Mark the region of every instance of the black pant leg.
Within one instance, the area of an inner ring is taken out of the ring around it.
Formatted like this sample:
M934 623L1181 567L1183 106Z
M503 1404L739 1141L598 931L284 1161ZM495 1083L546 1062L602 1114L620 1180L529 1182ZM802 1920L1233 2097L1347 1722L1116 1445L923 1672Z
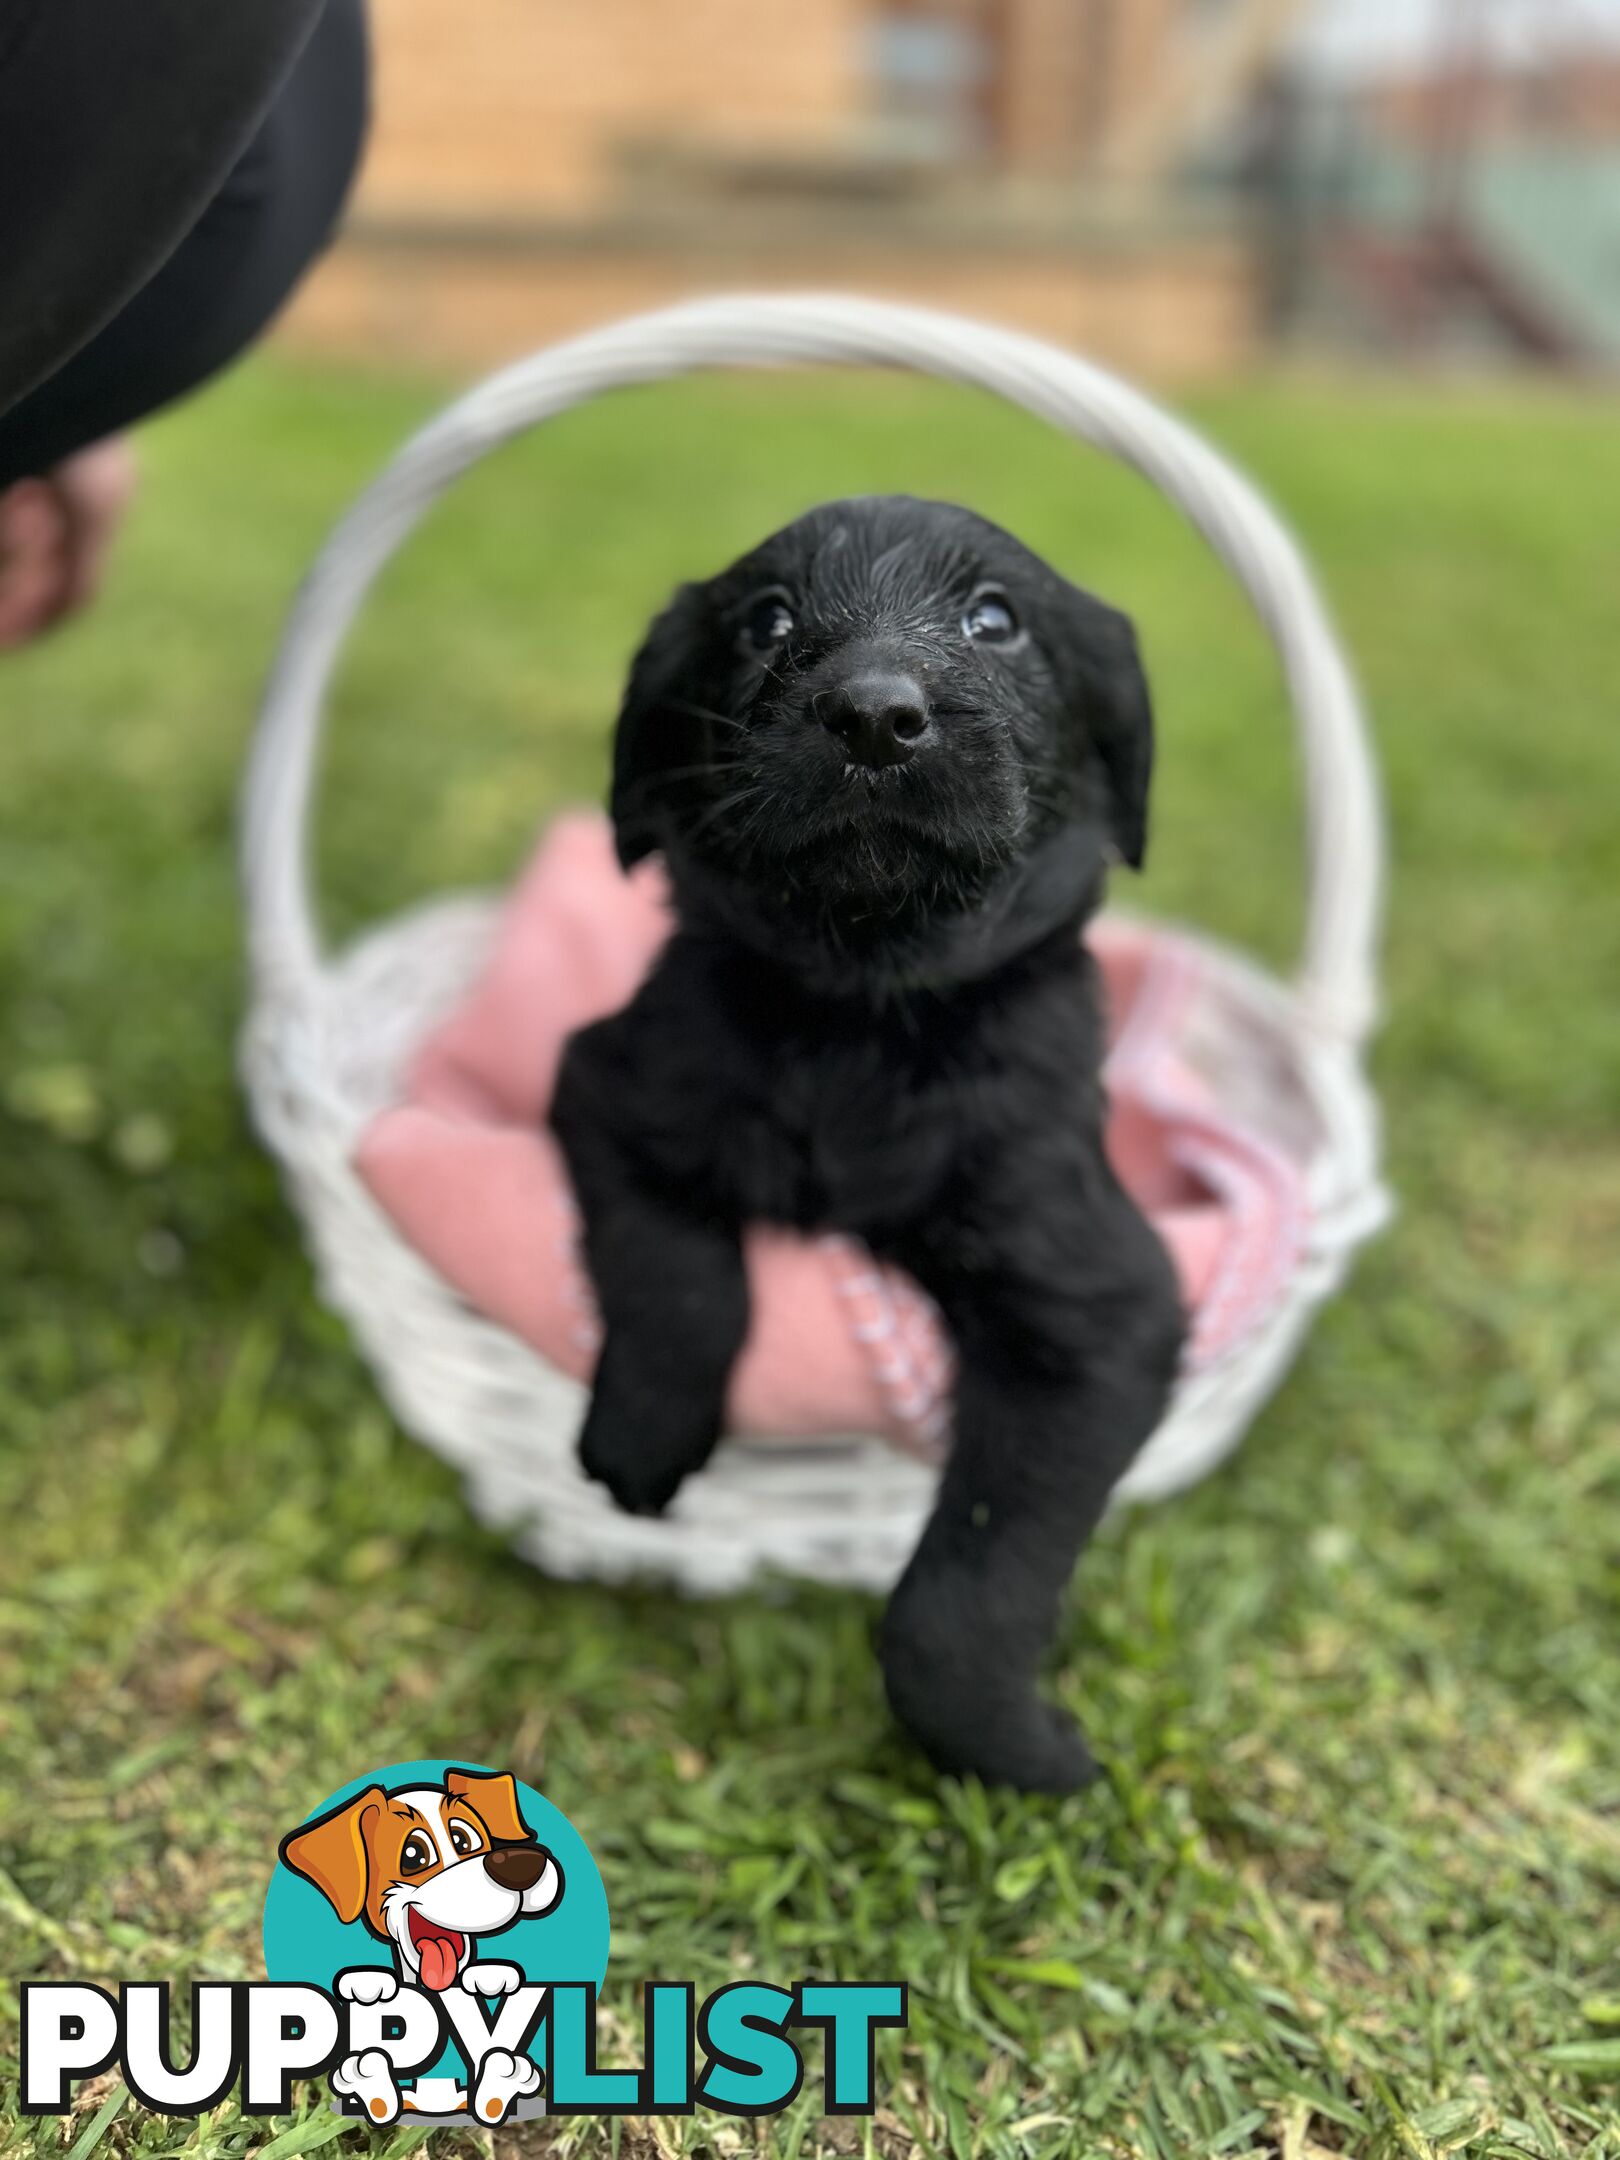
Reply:
M368 109L368 52L363 0L330 0L255 136L190 231L153 276L100 332L0 419L0 484L48 470L64 456L143 417L198 385L242 351L266 327L330 236L359 163Z

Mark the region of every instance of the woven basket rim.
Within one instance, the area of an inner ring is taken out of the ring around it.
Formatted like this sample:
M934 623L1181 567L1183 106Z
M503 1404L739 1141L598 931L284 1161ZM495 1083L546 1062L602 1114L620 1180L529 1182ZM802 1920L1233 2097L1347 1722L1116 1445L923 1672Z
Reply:
M922 309L827 295L760 295L690 303L619 322L534 355L473 388L412 439L337 525L294 606L265 698L244 793L241 841L254 995L242 1045L242 1072L261 1134L283 1165L331 1303L350 1323L400 1421L464 1471L478 1513L516 1528L520 1549L557 1575L656 1575L695 1590L736 1589L764 1568L883 1588L904 1562L927 1507L933 1473L873 1440L795 1450L726 1443L662 1521L621 1516L579 1470L572 1450L584 1389L463 1302L406 1243L363 1187L350 1157L366 1111L345 1085L339 1049L363 1002L358 989L429 936L487 936L495 904L487 895L439 896L374 926L333 954L323 950L310 890L308 828L327 691L346 635L378 574L439 496L468 467L518 433L598 393L705 368L811 361L913 368L992 391L1134 467L1180 508L1230 570L1279 652L1303 758L1309 901L1303 961L1293 984L1201 930L1184 931L1223 990L1283 1054L1322 1122L1306 1250L1268 1322L1179 1386L1169 1414L1117 1491L1120 1498L1163 1497L1213 1468L1286 1369L1310 1319L1388 1207L1378 1178L1379 1116L1360 1053L1374 1015L1384 844L1376 769L1355 685L1307 567L1285 527L1251 484L1190 429L1105 370L1018 333Z

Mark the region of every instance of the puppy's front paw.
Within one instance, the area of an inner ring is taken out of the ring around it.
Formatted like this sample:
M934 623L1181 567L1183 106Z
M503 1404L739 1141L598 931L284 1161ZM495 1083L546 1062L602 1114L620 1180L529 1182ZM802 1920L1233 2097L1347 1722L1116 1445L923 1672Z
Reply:
M942 1716L936 1703L921 1711L908 1707L890 1691L896 1714L940 1771L959 1776L977 1776L985 1785L1007 1787L1019 1792L1063 1795L1080 1790L1095 1779L1100 1770L1076 1721L1032 1693L1014 1709L1004 1704L978 1718L963 1704L966 1715Z
M510 1994L523 1984L523 1974L518 1966L505 1962L470 1963L460 1975L459 1984L464 1991L480 1997L490 1998Z
M579 1458L586 1475L604 1484L618 1506L631 1514L658 1515L665 1511L687 1476L707 1460L718 1434L711 1420L682 1420L679 1425L630 1420L599 1388L580 1437Z
M374 2124L384 2126L396 2120L401 2112L401 2099L388 2056L379 2049L370 2049L363 2053L347 2057L333 2070L330 2081L333 2091L344 2098L356 2100L360 2111Z
M495 2049L485 2056L480 2066L472 2106L474 2114L482 2122L492 2124L502 2121L515 2100L539 2091L540 2070L528 2056L519 2057L506 2050Z
M336 1990L343 1999L355 2003L373 2005L390 2001L399 1991L398 1977L392 1970L370 1967L346 1969L337 1976Z
M1023 1675L1000 1670L981 1642L963 1646L917 1625L891 1607L882 1632L881 1659L886 1689L894 1713L939 1770L1030 1793L1066 1794L1084 1787L1099 1773L1079 1726L1067 1714L1046 1702Z
M1068 1794L1084 1788L1099 1775L1099 1767L1078 1724L1067 1713L1033 1696L1022 1715L1003 1733L998 1734L984 1762L967 1765L987 1783L998 1783L1026 1793Z

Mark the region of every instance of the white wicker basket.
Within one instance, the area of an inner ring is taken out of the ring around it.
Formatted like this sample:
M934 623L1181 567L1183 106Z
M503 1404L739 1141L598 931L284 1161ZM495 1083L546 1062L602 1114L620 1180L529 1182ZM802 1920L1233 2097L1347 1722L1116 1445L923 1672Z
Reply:
M335 956L322 952L307 886L306 833L325 692L345 634L376 575L438 496L467 466L517 433L600 392L708 367L830 361L912 368L994 391L1137 468L1178 505L1234 573L1279 650L1297 723L1305 780L1311 886L1303 962L1291 987L1207 942L1199 1051L1204 1076L1241 1115L1287 1132L1309 1163L1310 1227L1301 1265L1266 1319L1216 1364L1184 1378L1167 1417L1119 1489L1119 1498L1158 1498L1199 1478L1237 1444L1246 1423L1283 1374L1315 1309L1339 1283L1352 1250L1383 1218L1376 1110L1359 1057L1373 1014L1383 849L1377 787L1355 689L1307 570L1287 533L1252 487L1186 427L1105 371L1024 336L930 312L845 298L769 296L697 302L618 323L526 359L477 386L414 438L341 522L308 579L289 622L264 706L246 790L243 844L254 999L242 1055L253 1111L303 1217L326 1298L354 1329L400 1422L464 1471L475 1511L511 1530L524 1553L565 1577L655 1575L704 1593L734 1589L764 1569L883 1589L899 1574L929 1505L934 1473L876 1439L834 1438L798 1446L729 1439L661 1521L624 1516L578 1470L574 1453L585 1390L468 1307L403 1240L357 1179L351 1157L361 1131L396 1094L414 1046L458 1001L487 951L498 903L466 897L412 911Z

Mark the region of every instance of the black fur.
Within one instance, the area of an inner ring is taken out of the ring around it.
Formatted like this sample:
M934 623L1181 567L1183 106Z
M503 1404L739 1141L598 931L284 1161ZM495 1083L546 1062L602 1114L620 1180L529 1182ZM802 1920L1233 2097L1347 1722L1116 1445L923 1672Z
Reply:
M1082 1735L1035 1687L1071 1569L1113 1486L1161 1415L1183 1335L1179 1298L1165 1252L1105 1160L1097 985L1077 932L1098 901L1108 853L1141 862L1152 749L1149 700L1129 623L993 526L960 508L882 497L814 510L708 584L683 587L637 657L619 725L612 804L624 862L662 849L673 881L679 925L649 981L626 1010L572 1038L552 1112L584 1209L587 1252L607 1327L581 1459L628 1510L658 1511L711 1452L748 1313L738 1233L752 1219L851 1233L913 1274L938 1301L959 1352L954 1437L936 1508L885 1614L880 1651L891 1704L940 1767L1032 1789L1071 1789L1093 1770ZM897 762L867 768L833 729L853 682L877 671L921 700ZM989 586L1021 626L997 644L967 635L963 617ZM779 594L794 627L769 651L749 643L762 592Z

